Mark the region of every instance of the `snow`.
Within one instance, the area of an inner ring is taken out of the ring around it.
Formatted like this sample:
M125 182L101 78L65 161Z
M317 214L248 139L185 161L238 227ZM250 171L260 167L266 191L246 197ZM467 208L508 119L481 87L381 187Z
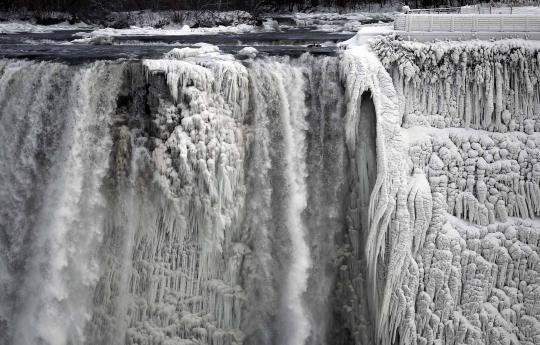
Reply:
M525 120L531 120L534 128L536 119L536 97L532 96L539 92L538 83L535 82L537 73L536 55L540 47L540 42L520 39L501 40L493 42L479 41L422 43L385 38L372 41L372 46L387 69L394 75L395 83L403 100L402 111L407 122L426 121L436 127L459 126L496 131L504 131L527 130ZM429 85L425 93L416 91L414 87L408 87L420 83ZM485 95L485 97L472 97L471 91L475 94ZM508 60L507 64L499 63ZM439 95L445 96L440 100Z
M516 7L512 7L512 14L527 15L540 15L540 7L538 6L514 6Z
M345 141L351 164L351 174L358 192L351 194L349 219L362 218L361 205L365 204L363 177L366 160L364 127L367 108L362 105L362 96L367 90L371 92L376 114L376 160L377 174L369 202L367 234L360 221L348 223L348 233L354 244L341 272L352 279L345 299L360 304L348 314L354 319L362 317L361 310L370 306L360 297L367 289L372 306L376 341L384 345L396 343L399 331L399 344L428 343L441 338L441 344L470 343L481 338L486 345L499 342L534 342L538 334L531 331L538 323L538 247L540 232L538 220L528 221L540 216L540 151L539 118L538 59L540 48L537 42L519 40L421 43L403 41L390 36L368 39L381 30L372 29L361 34L340 53L340 77L345 87L346 108L344 121ZM288 304L296 311L294 339L301 343L307 328L296 288L303 288L306 251L297 237L299 272L289 294ZM168 69L168 81L186 81L176 75L184 67ZM365 275L348 267L360 267L363 260L367 262ZM347 325L358 334L363 333L362 325L351 323ZM364 249L359 239L363 230L366 234ZM358 279L367 281L367 287L358 286ZM176 88L172 86L173 99L179 99ZM304 230L290 214L296 229ZM203 72L195 80L207 80ZM201 50L201 57L214 53ZM291 205L289 211L300 211ZM183 52L170 55L185 56Z
M318 25L331 24L336 22L340 23L349 22L359 22L367 20L380 20L385 19L390 21L396 13L390 12L382 12L378 13L374 12L351 12L347 13L327 12L323 12L301 13L299 12L294 14L293 18L298 26L303 26Z
M160 104L150 105L157 133L154 138L155 146L148 156L153 167L158 188L152 201L158 194L168 206L164 212L159 203L149 203L150 215L149 224L153 224L165 212L164 225L152 228L152 235L146 240L143 235L136 238L143 243L166 236L168 241L156 241L155 250L144 262L157 270L140 270L138 274L147 275L136 290L144 289L145 280L160 282L161 270L172 279L178 279L178 284L150 289L148 293L155 290L157 295L150 299L142 297L137 312L148 308L162 310L155 318L164 322L148 322L130 325L129 339L146 339L148 333L161 334L163 338L174 338L168 334L184 339L196 336L211 338L213 343L221 344L232 338L240 340L243 336L239 329L245 301L245 293L239 285L241 262L250 250L237 238L241 228L240 217L245 198L244 171L244 141L242 125L247 109L248 75L245 67L227 55L220 55L216 46L201 44L195 48L173 49L161 60L143 60L145 82L151 85ZM171 242L180 248L181 261L174 261L177 268L171 271L161 258L169 254ZM166 296L157 293L159 289L180 298L173 301ZM166 77L166 90L162 89L162 76ZM171 330L168 325L181 325Z
M355 47L365 45L374 37L388 35L394 33L393 25L385 24L374 24L372 25L365 25L360 27L354 37L339 43L337 45L343 48L351 47Z
M164 58L172 60L181 60L185 59L189 57L208 56L213 56L217 57L219 54L219 48L214 45L203 43L198 43L200 44L195 44L193 48L191 47L179 48L175 48L165 54Z
M393 19L394 13L390 12L373 13L367 12L354 12L346 13L324 12L314 12L312 13L294 13L293 18L297 27L303 27L307 26L314 27L318 31L351 33L355 32L364 25L369 25L376 24L372 21L379 21L379 24L384 24L380 21L389 21Z
M33 24L26 22L0 22L0 33L7 34L27 32L32 33L50 33L55 31L84 29L93 27L84 23L70 24L66 22L58 24L50 25L41 25Z
M62 44L85 44L106 45L110 45L114 43L114 36L101 35L97 35L99 36L87 37L88 38L75 39L69 42L65 42Z

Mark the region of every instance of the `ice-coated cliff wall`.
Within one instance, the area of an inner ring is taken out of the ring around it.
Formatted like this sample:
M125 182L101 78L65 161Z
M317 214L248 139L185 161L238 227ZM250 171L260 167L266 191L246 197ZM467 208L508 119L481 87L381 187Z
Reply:
M6 345L106 345L277 344L281 345L410 344L540 344L540 303L538 251L540 236L540 156L538 131L540 46L520 41L418 44L385 37L365 46L345 50L333 57L264 57L237 59L210 45L174 50L157 60L100 62L79 65L11 60L0 61L0 333Z
M387 38L373 42L371 47L392 77L400 102L403 135L408 143L408 165L409 185L416 185L417 190L414 203L408 198L410 225L414 235L421 231L425 234L413 243L412 255L398 284L394 290L388 316L397 319L390 329L382 330L381 343L458 344L540 344L540 310L538 250L539 226L538 145L539 85L539 44L524 41L466 42L419 44ZM397 200L404 197L403 193L397 193Z

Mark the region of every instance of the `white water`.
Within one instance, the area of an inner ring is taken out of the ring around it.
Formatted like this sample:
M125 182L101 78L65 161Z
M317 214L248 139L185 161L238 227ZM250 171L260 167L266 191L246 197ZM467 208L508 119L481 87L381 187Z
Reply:
M298 69L288 70L279 69L278 65L268 66L277 72L275 76L279 98L281 105L279 110L282 129L284 152L285 169L284 173L287 192L285 204L286 214L285 222L291 241L291 256L284 289L280 314L281 332L281 344L298 345L303 345L310 334L310 323L305 312L303 296L306 291L311 263L310 251L305 239L306 233L305 225L302 218L302 214L307 205L306 172L305 157L306 153L305 136L307 125L305 118L307 114L304 97L304 83L302 77L302 71ZM287 90L292 93L287 94Z
M142 63L99 63L77 66L47 63L2 62L0 82L12 88L0 88L0 101L3 111L0 123L4 136L0 177L2 191L0 282L8 293L0 295L0 331L7 330L7 345L115 345L123 344L324 345L332 341L337 253L335 236L344 241L345 150L342 120L344 113L337 58L265 58L243 64L227 56L193 51L179 60L149 60ZM17 151L19 141L26 143L24 156Z
M42 344L60 345L85 343L84 328L91 315L90 307L93 290L100 273L96 258L102 234L104 198L100 192L102 181L107 171L111 141L109 135L109 117L115 103L115 94L120 83L121 69L97 63L75 71L68 67L52 64L22 64L14 62L5 66L4 76L10 75L9 71L19 69L11 78L28 73L30 87L20 88L14 86L4 102L18 102L22 99L33 99L29 108L4 106L2 117L3 147L9 148L5 152L16 152L19 141L25 134L28 144L43 145L48 140L53 140L50 170L39 170L39 161L34 161L34 168L29 160L39 158L34 156L36 151L24 150L22 157L6 157L5 162L22 161L36 174L49 174L49 181L43 190L42 208L35 216L36 222L28 229L31 242L27 244L26 261L27 272L19 281L13 292L17 297L13 328L13 345ZM49 102L55 92L53 78L69 78L66 94L59 109ZM50 110L62 111L64 132L60 133L50 127L53 114ZM31 184L35 181L31 179L20 181L20 188L30 188L27 193L32 193ZM34 150L47 148L35 146ZM10 220L4 216L2 223ZM2 178L2 185L9 181ZM58 134L60 138L49 138Z

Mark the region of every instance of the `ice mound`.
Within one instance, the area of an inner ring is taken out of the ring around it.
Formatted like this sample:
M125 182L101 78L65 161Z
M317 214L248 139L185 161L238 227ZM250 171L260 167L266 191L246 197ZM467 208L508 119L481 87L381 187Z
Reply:
M258 50L252 47L244 47L237 53L236 57L239 59L253 59L257 56L258 52Z
M202 43L198 43L193 47L179 48L175 48L169 52L165 54L165 59L174 59L179 60L184 59L189 57L193 57L215 53L219 53L219 47L210 44Z

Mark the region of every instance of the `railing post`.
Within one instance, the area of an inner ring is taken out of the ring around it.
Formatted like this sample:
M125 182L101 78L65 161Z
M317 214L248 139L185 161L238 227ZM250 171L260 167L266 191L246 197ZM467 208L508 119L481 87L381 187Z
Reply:
M405 21L405 31L409 32L410 22L410 17L412 16L406 16Z

